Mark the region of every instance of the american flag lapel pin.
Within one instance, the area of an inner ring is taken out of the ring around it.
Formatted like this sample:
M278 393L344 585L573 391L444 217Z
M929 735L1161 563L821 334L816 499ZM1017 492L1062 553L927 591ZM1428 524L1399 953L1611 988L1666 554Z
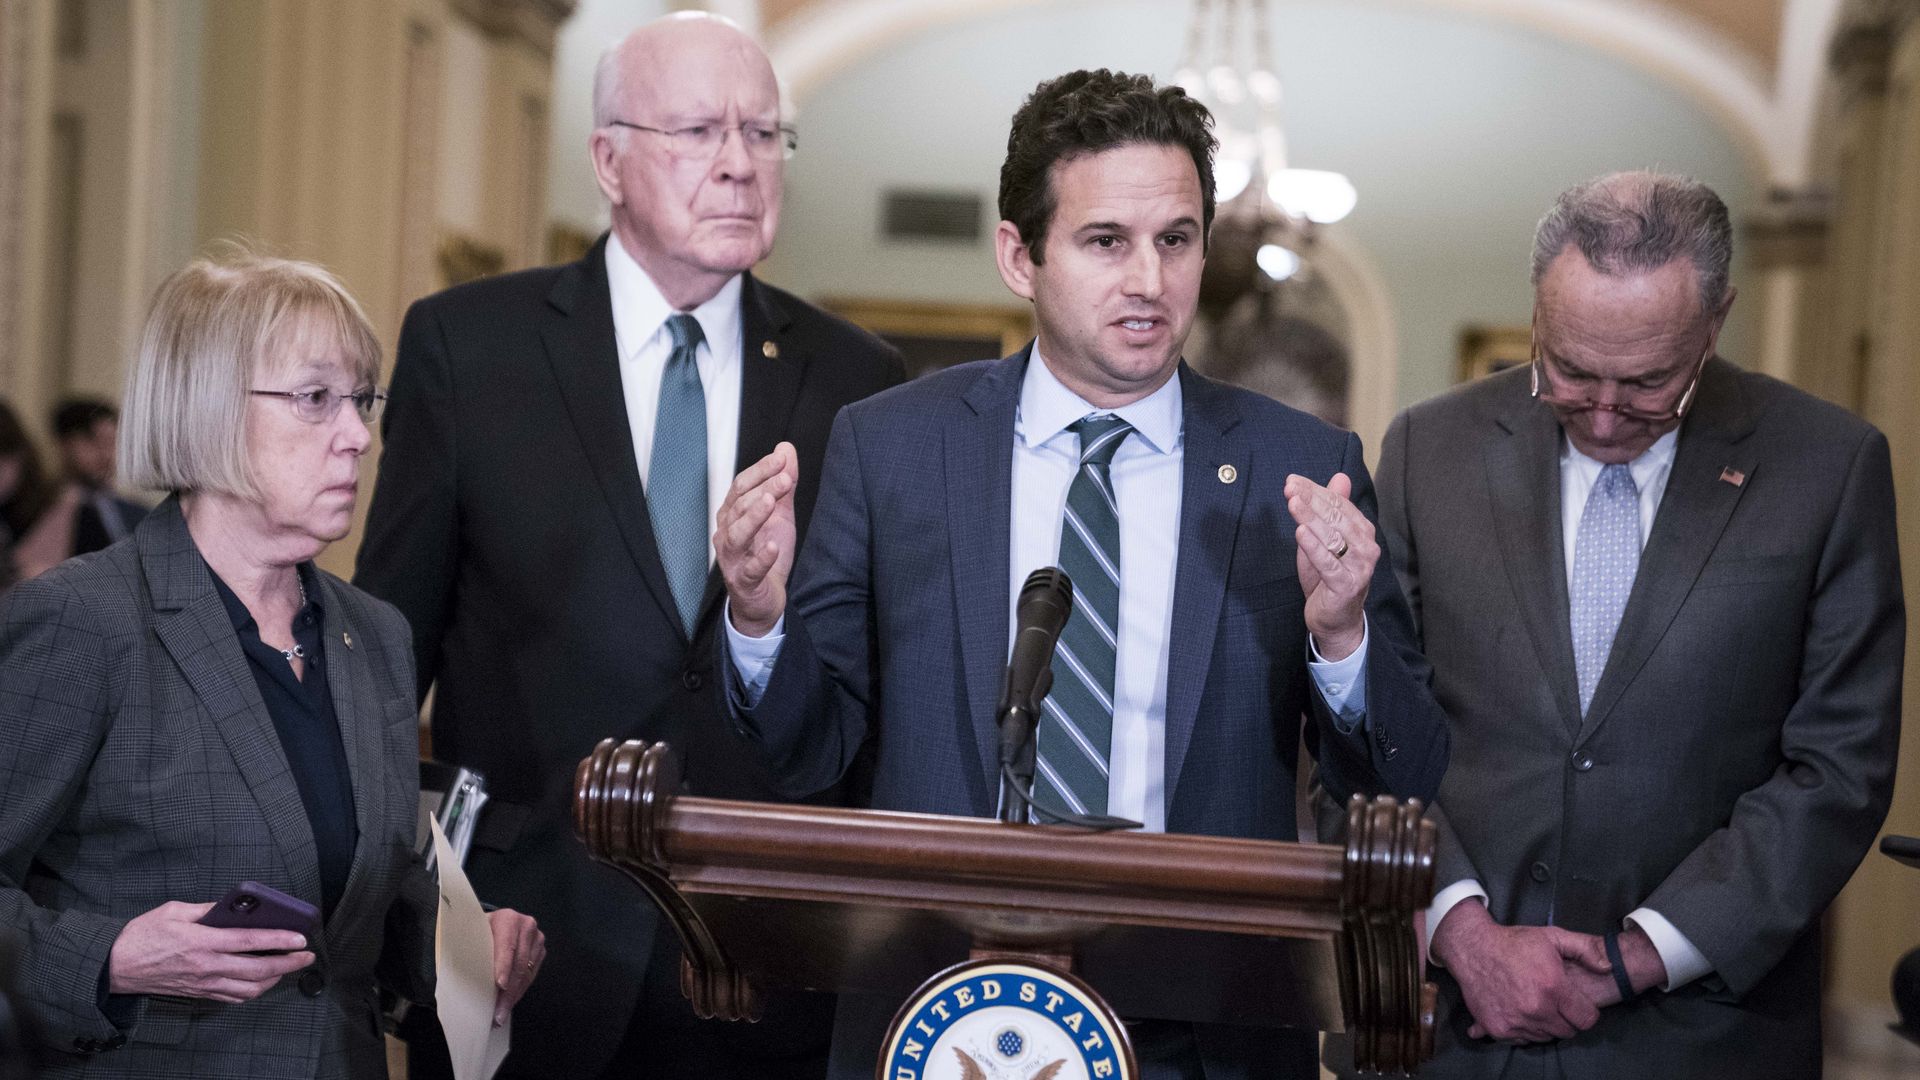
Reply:
M1719 475L1719 480L1736 488L1743 487L1747 475L1742 471L1729 466L1724 466Z

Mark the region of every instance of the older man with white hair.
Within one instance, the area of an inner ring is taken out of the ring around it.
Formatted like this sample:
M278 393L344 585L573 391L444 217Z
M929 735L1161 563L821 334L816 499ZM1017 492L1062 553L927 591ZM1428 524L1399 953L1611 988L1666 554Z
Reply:
M678 14L641 27L606 53L596 75L591 153L613 226L581 261L463 285L414 304L402 330L379 473L356 582L406 613L413 627L421 690L437 685L431 730L435 757L485 772L493 793L468 868L482 899L535 914L550 936L547 975L519 1008L506 1077L820 1077L831 1003L800 995L772 1000L761 1025L697 1022L678 990L679 946L642 894L612 870L592 864L571 832L569 800L573 767L602 737L666 740L682 753L691 793L736 798L777 798L759 765L719 716L713 641L721 590L712 569L713 515L737 469L789 442L799 457L798 527L805 528L830 425L840 407L902 379L900 356L878 340L751 276L778 231L784 163L797 146L766 54L733 24L709 15ZM415 1077L431 1067L416 1053Z

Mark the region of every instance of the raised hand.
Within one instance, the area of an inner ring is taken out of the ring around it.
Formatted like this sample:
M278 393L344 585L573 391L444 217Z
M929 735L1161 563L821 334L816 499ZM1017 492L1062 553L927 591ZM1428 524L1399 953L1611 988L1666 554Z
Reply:
M737 475L717 513L714 541L717 562L728 592L730 616L734 628L747 636L762 637L772 630L785 611L787 582L798 543L793 497L798 481L797 451L790 443L782 442L770 454Z
M1351 502L1352 482L1345 474L1336 474L1325 487L1295 473L1287 477L1284 488L1289 512L1296 521L1296 566L1305 599L1305 620L1319 654L1328 661L1339 661L1354 652L1365 638L1364 607L1371 579L1381 552L1372 523Z

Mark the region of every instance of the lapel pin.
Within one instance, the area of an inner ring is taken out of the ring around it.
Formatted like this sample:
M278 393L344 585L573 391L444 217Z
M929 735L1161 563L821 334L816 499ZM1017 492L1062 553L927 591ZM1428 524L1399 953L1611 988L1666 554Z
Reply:
M779 348L776 342L771 341L767 341L762 344L761 349L763 356L769 359L777 359L779 356Z
M1719 480L1738 488L1743 486L1747 475L1742 471L1729 466L1724 466L1719 475Z
M342 635L343 644L347 648L351 650L353 645L350 632L343 630Z
M1237 478L1237 469L1232 465L1228 464L1224 464L1218 467L1217 475L1220 482L1224 484L1233 484Z

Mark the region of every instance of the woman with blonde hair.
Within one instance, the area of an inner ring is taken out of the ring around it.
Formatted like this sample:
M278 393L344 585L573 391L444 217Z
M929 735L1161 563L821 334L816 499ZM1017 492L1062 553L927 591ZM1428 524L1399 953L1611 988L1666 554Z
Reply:
M127 381L118 470L128 483L169 494L129 538L16 587L0 604L0 935L18 942L18 998L43 1076L384 1077L378 986L431 1001L436 887L416 856L417 747L410 631L395 609L314 566L314 557L350 531L370 424L381 405L378 341L356 301L321 267L236 249L186 266L160 286ZM492 913L498 1024L503 1023L544 957L544 939L528 916ZM215 927L202 921L241 883L265 885L238 914L297 929Z

